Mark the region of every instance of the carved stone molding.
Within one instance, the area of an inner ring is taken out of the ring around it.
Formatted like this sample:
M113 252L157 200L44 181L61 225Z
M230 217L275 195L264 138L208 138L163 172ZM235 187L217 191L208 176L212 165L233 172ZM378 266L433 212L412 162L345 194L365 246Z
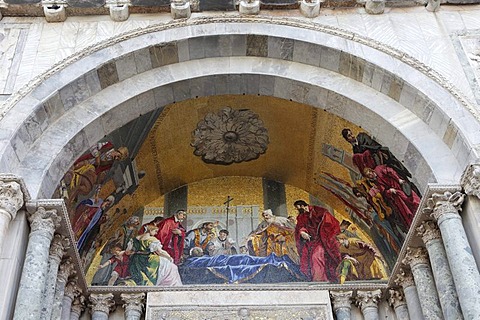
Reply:
M429 215L437 221L441 217L447 214L452 214L450 213L458 214L462 209L461 207L463 203L465 196L462 192L457 191L453 193L447 191L441 194L439 193L434 193L427 201L427 205L423 212Z
M367 308L377 308L378 306L378 302L380 299L382 294L381 290L376 290L372 291L357 291L356 302L357 304L363 312Z
M64 260L60 266L59 271L57 276L58 280L62 281L66 283L67 282L69 277L75 274L76 274L75 267L71 257L68 257L68 258Z
M441 239L441 234L437 224L433 221L424 221L420 226L416 228L417 234L422 237L423 242L426 244L434 240Z
M333 309L336 310L339 308L346 308L351 309L351 305L352 301L353 291L331 291L330 294L331 300L333 305Z
M143 309L144 309L145 297L145 293L141 292L143 293L122 293L120 296L123 302L124 302L123 307L125 308L125 312L129 311L130 310L134 310L140 313L142 313Z
M415 282L414 281L413 276L410 270L403 268L401 268L398 273L395 279L395 283L398 285L402 286L404 289L408 287L415 286Z
M471 164L465 171L462 176L461 180L461 184L466 194L475 196L480 199L480 164Z
M0 212L6 212L11 220L15 219L17 213L19 209L23 206L24 202L24 196L20 184L14 181L5 182L0 179Z
M77 281L71 281L67 283L67 284L64 291L64 295L72 299L73 300L77 297L81 295L82 291L78 286L76 282Z
M393 308L397 308L397 307L402 305L406 305L405 297L403 292L404 291L399 288L395 288L397 289L389 289L389 295L388 302Z
M104 294L92 293L89 298L90 302L89 306L91 309L92 314L95 312L102 312L108 315L109 313L115 309L115 306L114 295L110 293Z
M55 234L52 241L50 248L49 254L50 258L55 258L53 259L61 260L65 253L70 247L70 240L66 237L62 235L58 234Z
M405 258L401 261L405 264L410 265L411 268L415 267L416 265L423 264L429 265L429 261L428 254L426 248L422 247L413 248L408 246L407 251Z
M228 106L217 113L209 113L198 123L197 127L193 132L193 140L191 144L195 149L194 154L201 157L204 162L209 163L227 165L256 159L266 151L269 141L268 132L259 116L250 110L244 109L234 110Z
M53 209L46 210L44 207L39 207L33 214L29 215L28 219L30 223L31 228L31 232L44 231L51 234L52 238L54 233L54 232L59 225L61 220L61 217L57 215L57 210Z

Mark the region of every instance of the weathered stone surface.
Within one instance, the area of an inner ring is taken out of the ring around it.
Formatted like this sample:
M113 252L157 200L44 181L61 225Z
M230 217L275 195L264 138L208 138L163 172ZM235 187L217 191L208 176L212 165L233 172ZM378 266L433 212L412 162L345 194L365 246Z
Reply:
M132 7L133 6L170 6L170 0L131 0Z
M268 38L267 36L259 35L247 35L247 56L253 56L266 57L268 54Z
M97 7L101 7L105 5L105 0L67 0L68 5L72 7L86 8Z
M225 10L226 11L230 11L235 10L235 7L234 0L200 0L200 11L217 11L215 10L221 11Z
M170 64L177 63L178 61L178 49L176 43L169 43L167 44L163 44L150 47L150 56L153 69L154 68Z

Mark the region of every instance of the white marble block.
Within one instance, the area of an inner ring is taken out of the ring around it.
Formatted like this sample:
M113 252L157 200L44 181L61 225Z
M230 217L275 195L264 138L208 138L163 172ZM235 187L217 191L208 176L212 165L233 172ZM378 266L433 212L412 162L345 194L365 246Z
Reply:
M48 4L50 5L45 5L43 6L45 18L47 22L62 22L66 20L67 16L65 8L65 6L60 4Z
M119 4L115 5L110 5L109 8L110 16L111 20L117 22L126 21L129 17L129 8L127 4Z
M306 0L302 0L300 3L300 11L305 17L309 18L313 18L318 16L320 12L320 5L321 1L317 0L312 0L308 1Z
M171 15L173 19L179 19L188 18L191 16L191 12L190 3L189 1L175 1L171 2Z
M240 14L247 15L255 15L259 14L260 10L260 1L258 0L253 1L245 0L241 0L239 4L239 10Z

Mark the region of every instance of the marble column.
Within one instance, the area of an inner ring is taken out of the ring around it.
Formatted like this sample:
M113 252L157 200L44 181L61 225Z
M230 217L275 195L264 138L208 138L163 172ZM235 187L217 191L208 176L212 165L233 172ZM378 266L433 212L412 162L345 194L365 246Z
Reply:
M70 317L65 319L75 320L78 320L85 309L85 297L82 295L78 295L80 296L75 297L72 303Z
M48 268L48 272L46 278L43 296L41 315L40 319L50 320L52 311L52 306L54 299L55 290L58 272L61 261L65 252L69 247L70 243L67 238L59 234L55 234L51 245L49 253Z
M46 275L48 271L48 261L50 245L56 229L60 221L56 210L47 210L40 206L35 212L28 217L30 224L31 230L27 247L26 255L19 287L15 309L14 320L24 320L29 319L36 320L40 319L42 306L42 294L44 290Z
M132 293L128 294L123 292L120 296L124 303L123 306L125 310L125 320L138 320L141 318L144 306L145 293Z
M7 233L8 227L11 220L15 219L18 211L23 205L23 194L21 190L20 184L14 181L8 181L8 182L0 180L0 253L1 255L4 240Z
M413 276L409 270L401 268L395 279L396 284L402 287L404 292L405 298L407 304L409 315L411 319L419 320L424 319L416 286L414 281Z
M475 261L462 224L461 218L459 214L465 195L458 191L453 193L447 191L442 194L436 193L429 198L427 203L428 207L424 211L430 214L436 220L440 230L445 248L450 268L454 281L462 312L465 319L480 319L480 284L480 274Z
M338 320L350 320L351 316L351 309L352 297L353 291L330 291L330 295L333 307L333 311L335 312L336 318Z
M81 290L77 285L76 281L70 281L66 286L65 288L64 295L62 303L61 315L60 319L69 319L71 314L72 306L74 299L81 294Z
M441 237L440 231L434 221L425 221L416 229L418 234L420 235L427 249L440 302L444 318L447 319L463 319L462 313L455 288L455 286L448 262L444 246Z
M92 315L91 320L108 320L109 313L115 309L115 303L113 294L109 293L105 294L96 293L92 293L90 296L90 302L91 302L90 306Z
M63 301L66 285L70 276L74 275L76 273L73 261L70 256L68 258L64 260L60 266L59 273L58 271L53 303L52 308L52 314L51 319L54 320L61 319L62 311L62 307Z
M381 289L371 291L360 291L362 290L357 291L356 301L358 305L361 310L365 320L379 320L378 307L378 302L381 296Z
M397 318L397 320L410 320L407 304L405 300L405 297L403 291L399 288L397 289L389 289L389 299L388 301L394 310Z
M443 314L440 305L440 303L434 281L432 272L430 268L429 261L426 249L422 247L416 248L408 247L406 256L402 262L405 264L410 266L417 289L424 318L428 320L432 319L443 319Z

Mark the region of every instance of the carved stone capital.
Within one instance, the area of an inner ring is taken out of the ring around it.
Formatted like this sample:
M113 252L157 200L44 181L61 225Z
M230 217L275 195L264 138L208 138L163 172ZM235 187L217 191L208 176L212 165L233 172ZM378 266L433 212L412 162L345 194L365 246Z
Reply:
M461 207L465 198L465 194L458 191L452 193L448 191L441 194L439 193L434 193L427 201L427 207L423 211L428 214L436 220L447 214L458 214L462 209Z
M462 176L461 180L461 184L466 194L469 195L475 196L480 199L480 164L471 164L465 171Z
M85 297L82 295L78 295L80 296L75 297L72 303L71 312L75 313L79 315L84 311L86 307L85 304Z
M48 232L53 236L54 232L59 225L60 221L61 221L61 217L57 215L57 210L53 209L47 210L43 207L38 207L38 209L32 214L28 218L31 228L31 232L42 231Z
M14 181L5 182L0 180L0 212L3 212L7 214L11 220L15 219L17 213L19 209L23 206L24 202L24 197L20 184Z
M407 269L401 268L395 279L395 283L398 285L402 286L403 288L404 289L411 286L415 286L415 283L411 271Z
M59 234L55 234L51 244L49 254L50 258L61 260L65 253L70 247L70 240L66 237L62 235Z
M404 305L406 304L405 297L403 292L404 291L399 288L395 289L389 289L389 297L388 301L390 305L394 308L396 308L399 306Z
M331 300L333 305L333 309L336 310L340 308L346 308L351 309L351 307L353 291L331 291L330 294Z
M97 312L102 312L108 315L109 313L115 309L115 304L114 297L112 293L103 294L97 293L92 293L89 298L90 302L89 307L90 305L91 311L92 313Z
M66 283L69 277L75 274L76 274L75 267L75 266L70 256L68 258L64 260L60 266L59 271L57 277L60 280Z
M125 308L125 312L132 310L134 310L140 313L141 314L143 310L144 307L145 293L122 293L120 296L124 303L123 306Z
M441 234L439 229L437 225L434 221L424 221L420 226L416 228L417 234L422 237L423 242L426 244L431 241L439 239L441 239Z
M77 281L70 281L66 286L64 291L64 295L72 299L73 300L82 293L82 291L78 286L76 282Z
M377 290L369 291L357 291L356 301L363 313L366 308L377 308L378 306L378 302L380 299L381 295L381 291L382 290L378 289Z
M427 248L421 247L413 248L408 246L407 251L405 258L402 261L403 263L408 265L412 268L420 264L424 264L428 265L429 263L428 253L426 249Z

